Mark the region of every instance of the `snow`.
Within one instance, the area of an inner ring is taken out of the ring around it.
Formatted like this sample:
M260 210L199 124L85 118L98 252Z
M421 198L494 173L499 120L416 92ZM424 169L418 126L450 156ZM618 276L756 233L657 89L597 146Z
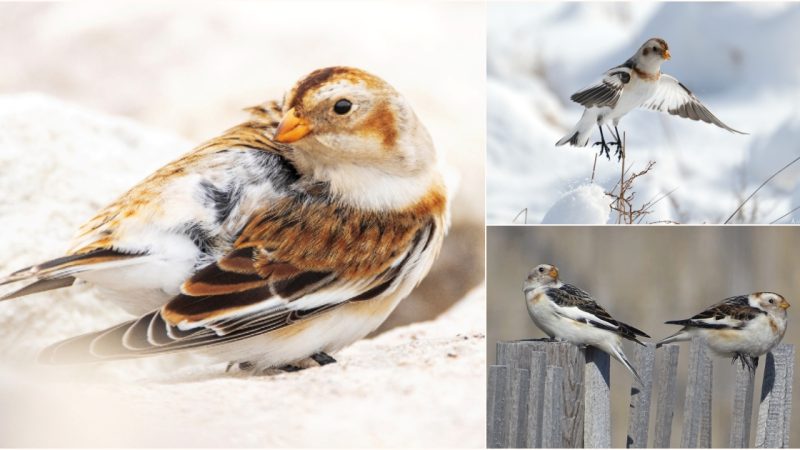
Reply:
M529 224L543 221L550 208L566 193L588 182L598 148L554 147L554 143L579 120L582 108L568 99L573 92L596 81L602 72L626 60L648 37L659 36L668 41L672 57L661 70L680 79L721 121L750 134L736 135L713 126L650 111L634 110L620 124L620 132L625 132L628 154L625 166L639 172L650 160L657 162L653 170L635 182L635 207L674 190L667 199L659 202L643 222L720 223L763 181L798 155L797 117L800 110L800 60L783 56L787 43L800 41L800 8L799 4L640 2L604 3L565 3L492 3L489 8L488 49L488 90L487 221L492 224L511 223L514 217L527 207ZM800 164L783 173L749 203L737 220L762 223L773 221L799 204L791 198L799 183ZM594 183L609 191L619 180L619 163L598 157ZM607 223L616 223L616 213L609 213ZM563 219L584 218L584 214L573 214Z
M595 184L586 184L578 187L564 194L547 212L542 220L542 224L606 224L609 217L609 202L611 201L602 188Z

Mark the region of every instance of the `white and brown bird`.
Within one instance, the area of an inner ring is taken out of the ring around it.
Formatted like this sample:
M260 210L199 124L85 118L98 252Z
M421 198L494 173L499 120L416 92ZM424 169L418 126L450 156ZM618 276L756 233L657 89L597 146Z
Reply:
M428 272L441 247L448 225L448 199L432 140L407 101L385 81L360 69L333 66L310 73L289 90L282 103L270 102L250 109L252 118L168 164L125 193L81 227L69 251L64 256L14 272L0 283L30 282L2 300L69 286L79 279L96 285L108 299L139 318L113 327L54 344L41 353L40 360L50 363L88 362L138 357L190 349L254 369L274 367L295 368L294 364L312 358L321 365L334 361L329 355L375 330Z
M733 358L734 363L737 359L751 370L755 370L759 356L763 355L780 343L787 329L787 310L790 305L781 295L770 292L758 292L753 294L730 297L712 306L688 319L669 321L664 323L683 326L679 331L659 342L657 347L673 342L690 340L694 337L701 337L713 352L721 356Z
M523 291L529 315L536 325L551 338L561 339L580 346L589 345L604 351L624 365L641 385L642 380L623 352L620 338L625 338L642 345L636 336L651 337L643 332L629 325L616 320L587 293L579 288L560 281L558 269L554 265L542 264L532 268L523 285Z
M734 133L745 134L726 125L710 112L691 91L674 77L661 73L661 64L671 57L667 42L659 38L650 38L626 62L607 71L600 82L587 87L573 94L570 99L586 108L579 122L555 145L587 146L594 126L599 128L601 140L595 143L610 159L610 145L616 146L616 153L621 159L623 150L617 126L621 118L635 108L642 107L712 124ZM617 141L606 142L603 132L603 126L610 123L614 126L613 138Z

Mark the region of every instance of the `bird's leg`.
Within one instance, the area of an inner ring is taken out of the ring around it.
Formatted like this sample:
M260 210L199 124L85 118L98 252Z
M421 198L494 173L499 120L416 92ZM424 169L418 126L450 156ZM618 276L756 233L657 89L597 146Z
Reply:
M592 145L600 145L600 153L598 154L602 155L605 151L606 158L610 160L610 149L604 138L602 127L602 125L598 123L598 127L600 131L601 137L601 141L596 142Z
M323 352L319 352L312 355L311 354L311 358L321 366L322 366L338 362L334 358L327 354Z
M622 140L616 124L615 123L614 127L616 143L614 143L617 147L615 154L618 158L618 162L619 161L623 158L624 154L624 148Z

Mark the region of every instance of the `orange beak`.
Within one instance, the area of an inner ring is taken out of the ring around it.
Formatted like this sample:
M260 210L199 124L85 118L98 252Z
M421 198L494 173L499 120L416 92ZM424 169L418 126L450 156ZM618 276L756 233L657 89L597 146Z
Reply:
M549 272L548 274L551 278L556 279L558 278L558 272L557 268L553 267Z
M669 60L671 57L671 56L668 50L664 50L663 54L662 52L662 56L665 60Z
M790 306L790 305L785 299L781 301L782 302L778 305L781 309L785 310L789 308Z
M274 140L280 143L292 143L302 138L310 133L311 129L307 121L301 118L296 115L295 108L291 108L283 117L274 136Z

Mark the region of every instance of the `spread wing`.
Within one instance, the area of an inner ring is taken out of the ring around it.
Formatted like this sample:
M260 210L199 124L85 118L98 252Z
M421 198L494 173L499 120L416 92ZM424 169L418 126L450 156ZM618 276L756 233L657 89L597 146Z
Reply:
M397 217L361 212L319 202L287 201L251 219L234 246L234 250L198 272L182 285L181 293L160 309L137 319L106 330L77 337L51 346L42 353L41 360L51 363L68 363L133 357L226 343L279 329L346 303L364 301L390 294L435 238L437 223L434 219L422 221L412 215Z
M746 326L747 322L766 312L754 307L750 306L749 301L747 296L734 296L726 299L719 303L712 306L689 319L665 322L669 324L681 325L687 327L718 329L740 329Z
M661 74L656 90L652 97L642 107L663 112L697 121L701 121L712 124L729 131L740 134L747 134L729 127L721 121L708 110L693 93L675 78L665 74Z
M556 306L556 312L566 318L581 322L616 333L628 339L641 344L635 336L651 337L643 332L631 326L616 320L603 308L593 300L589 294L579 288L565 283L559 288L553 288L546 290L547 294Z
M603 78L599 83L592 85L577 92L570 97L572 101L580 104L585 107L609 107L613 108L616 104L626 84L630 81L631 77L632 63L628 62L627 63L611 69L605 73Z

